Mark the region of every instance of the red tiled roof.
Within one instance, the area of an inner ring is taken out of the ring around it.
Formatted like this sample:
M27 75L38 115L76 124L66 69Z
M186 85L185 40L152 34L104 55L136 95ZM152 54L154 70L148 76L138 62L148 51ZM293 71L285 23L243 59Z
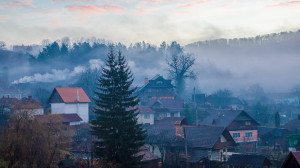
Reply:
M294 156L298 163L299 165L300 163L300 151L294 151L296 152L292 152L293 156Z
M21 107L28 108L43 108L43 106L36 100L31 97L27 97L29 98L22 98L18 103Z
M77 115L79 114L53 114L51 115L35 115L35 119L40 122L45 123L50 123L52 121L64 123L77 122L82 121L82 119Z
M56 90L59 94L65 103L84 102L91 102L91 101L82 88L73 88L69 87L61 88L57 87L55 88ZM78 91L79 97L79 101L77 101L77 89Z
M4 97L0 98L0 106L5 106L10 108L19 107L25 109L32 109L43 108L43 107L38 101L34 99L31 96L27 98L21 98L23 99L19 100L16 98L9 98Z

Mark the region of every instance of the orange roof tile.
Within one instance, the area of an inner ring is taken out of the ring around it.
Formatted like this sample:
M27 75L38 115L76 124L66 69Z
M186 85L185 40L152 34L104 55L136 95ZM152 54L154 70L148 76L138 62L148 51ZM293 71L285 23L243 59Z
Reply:
M56 90L59 94L65 103L69 103L82 102L91 102L91 101L82 88L77 88L65 87L63 88L57 87L55 88ZM77 101L77 100L77 91L78 89L79 101Z

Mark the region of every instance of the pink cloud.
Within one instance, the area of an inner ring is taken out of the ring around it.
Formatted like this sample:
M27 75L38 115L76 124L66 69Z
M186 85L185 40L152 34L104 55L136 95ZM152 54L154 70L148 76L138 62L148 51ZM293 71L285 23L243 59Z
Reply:
M181 8L188 8L202 4L209 2L211 0L204 0L200 1L198 1L192 2L184 5L178 6Z
M64 2L77 2L82 3L91 2L91 0L53 0L51 1L55 3Z
M236 0L233 0L233 1L223 4L222 7L226 7L235 5L237 3Z
M146 5L147 4L158 4L170 2L174 2L187 1L185 0L143 0L145 1L140 1L138 5L135 7L140 8Z
M34 7L32 5L32 0L16 0L12 1L5 3L0 4L0 7L8 9L13 9L26 8L30 8Z
M3 15L1 16L0 14L0 18L3 19L7 19L9 17L7 15Z
M53 21L52 24L58 26L62 23L58 21Z
M159 8L150 8L148 9L142 9L138 11L138 15L142 15L151 13Z
M285 2L282 2L277 4L265 6L268 7L288 7L296 5L300 5L300 1L289 1Z
M86 21L86 19L80 19L76 21L79 23L87 22Z
M66 6L65 9L66 7L69 11L76 12L82 14L87 14L91 15L100 13L113 12L121 12L125 10L125 8L119 6L109 5L93 5L89 6Z

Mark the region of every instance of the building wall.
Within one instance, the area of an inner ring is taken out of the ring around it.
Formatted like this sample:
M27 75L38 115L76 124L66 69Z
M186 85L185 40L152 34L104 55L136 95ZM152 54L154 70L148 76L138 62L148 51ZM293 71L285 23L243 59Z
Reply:
M146 114L139 114L137 115L138 119L138 123L141 124L146 124L147 123L151 125L154 124L154 114L147 114L150 115L150 118L149 119L145 119L144 117Z
M51 113L54 114L71 114L76 113L81 117L83 121L81 122L88 122L89 120L89 107L88 103L51 103Z
M43 115L44 113L44 109L42 108L38 109L34 109L33 111L35 116L36 115Z
M51 114L65 114L65 103L51 103Z
M238 130L234 131L229 131L231 135L235 141L235 142L239 143L237 142L248 142L257 141L257 139L258 135L257 130ZM252 132L252 136L251 138L247 138L245 135L246 135L246 132ZM233 133L240 133L240 137L238 138L234 138Z

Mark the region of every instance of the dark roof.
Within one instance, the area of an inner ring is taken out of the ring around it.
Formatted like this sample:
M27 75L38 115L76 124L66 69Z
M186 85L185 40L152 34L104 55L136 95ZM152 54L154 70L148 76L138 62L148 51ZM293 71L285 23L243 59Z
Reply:
M285 124L283 127L291 131L295 131L299 130L300 126L300 120L299 119L296 119L292 120Z
M291 165L295 166L292 162L292 164L287 163L292 161L290 161L292 157L293 158L294 158L295 161L299 168L300 166L300 151L296 151L294 152L290 152L283 164L282 167L282 168L286 167L290 167Z
M251 119L258 124L251 116L244 111L242 110L216 110L212 112L211 111L210 115L201 122L200 125L209 125L214 126L212 125L218 126L227 127L242 113L246 115Z
M146 106L137 106L138 108L138 112L144 114L151 113L149 114L155 113L150 107Z
M271 164L271 163L267 157L262 155L256 155L238 154L233 154L229 159L227 163L227 165L231 166L244 167L257 167L270 166Z
M73 103L80 102L82 103L91 102L91 101L82 88L65 87L59 88L61 87L56 87L53 91L50 97L49 98L48 102L51 103L61 103L61 101L65 103ZM77 95L78 97L79 100L77 100ZM58 97L57 95L58 92Z
M213 148L214 146L217 142L224 131L224 127L212 127L198 126L196 127L188 127L184 128L185 130L185 134L187 141L187 142L190 147L205 148Z
M156 104L159 104L161 107L161 109L167 109L162 111L178 112L183 110L183 101L179 100L152 100L147 103L147 106L151 107L152 109L156 111L153 106Z
M48 123L52 121L64 123L77 122L82 121L82 119L77 115L79 114L52 114L48 115L35 115L36 120L43 123Z
M261 136L267 133L268 133L274 129L274 127L270 127L260 126L262 127L258 127L258 136Z
M157 75L155 77L148 81L148 83L143 86L139 91L143 91L146 88L171 88L175 87L171 84L171 80L167 80L162 77L163 76Z
M173 141L176 137L175 130L175 122L178 121L182 124L180 125L188 125L187 121L185 117L166 117L158 121L154 124L150 126L147 130L148 136L148 141L155 143L158 141L162 141L169 142Z

